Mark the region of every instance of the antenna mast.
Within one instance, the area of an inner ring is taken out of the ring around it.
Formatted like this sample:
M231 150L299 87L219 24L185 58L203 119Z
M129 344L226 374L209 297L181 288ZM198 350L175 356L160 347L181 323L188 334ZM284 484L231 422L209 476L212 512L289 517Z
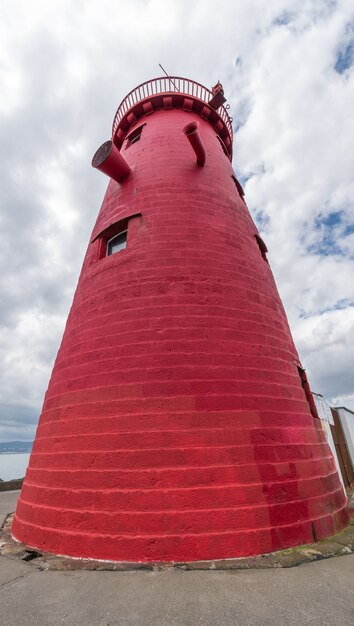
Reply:
M174 82L163 67L159 62L160 69L161 68L164 73L168 78L173 85L176 91L179 92L179 89L177 88L175 83Z

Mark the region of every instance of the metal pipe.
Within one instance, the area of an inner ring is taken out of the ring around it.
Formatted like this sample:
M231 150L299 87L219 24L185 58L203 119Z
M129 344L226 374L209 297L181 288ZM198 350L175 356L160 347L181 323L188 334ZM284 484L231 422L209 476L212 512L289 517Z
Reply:
M202 168L205 164L206 158L206 152L201 138L198 130L199 122L195 121L189 123L183 128L183 132L186 136L192 147L196 155L197 159L197 165Z
M108 140L100 146L94 155L91 163L93 167L98 169L119 183L120 183L130 174L131 170L129 166L119 151L113 143L112 140Z

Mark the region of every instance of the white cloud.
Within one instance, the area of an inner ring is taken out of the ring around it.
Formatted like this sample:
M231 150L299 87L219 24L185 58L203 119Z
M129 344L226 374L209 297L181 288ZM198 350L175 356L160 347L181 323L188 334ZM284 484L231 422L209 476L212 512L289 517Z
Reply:
M2 58L0 74L5 83L0 101L1 214L2 230L8 234L0 250L3 331L1 336L2 402L39 411L91 229L107 182L90 169L90 157L109 133L115 110L126 93L139 83L160 74L159 62L174 74L190 77L209 86L222 80L236 126L234 166L243 179L250 209L262 227L272 266L300 354L315 390L336 402L354 407L353 358L349 343L352 338L354 297L354 201L353 113L354 89L354 67L334 69L340 52L344 60L354 36L354 8L350 0L272 0L268 2L223 0L216 5L210 1L163 0L50 2L17 0L3 3L0 36Z

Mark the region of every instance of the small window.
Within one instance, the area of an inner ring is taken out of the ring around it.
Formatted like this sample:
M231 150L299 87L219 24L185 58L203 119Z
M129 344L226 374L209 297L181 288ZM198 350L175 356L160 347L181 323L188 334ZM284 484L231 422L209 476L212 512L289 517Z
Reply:
M311 412L314 418L319 418L318 412L316 407L312 393L308 382L305 370L301 366L297 366L298 371L303 389Z
M126 248L127 242L127 230L125 230L111 238L107 242L106 256L108 256L116 253Z
M234 175L231 176L234 182L238 192L242 200L245 201L244 198L245 194L242 186Z
M217 138L220 144L225 155L229 158L229 153L223 140L217 135Z
M127 234L130 227L130 221L141 217L141 213L135 213L131 212L131 213L120 219L110 224L93 237L91 244L98 242L97 249L97 260L100 260L124 249L127 247Z
M265 243L260 236L256 234L255 237L256 240L263 259L268 263L267 254L268 250L266 245Z
M132 145L140 140L143 128L146 124L142 124L131 132L126 138L126 148L130 147Z

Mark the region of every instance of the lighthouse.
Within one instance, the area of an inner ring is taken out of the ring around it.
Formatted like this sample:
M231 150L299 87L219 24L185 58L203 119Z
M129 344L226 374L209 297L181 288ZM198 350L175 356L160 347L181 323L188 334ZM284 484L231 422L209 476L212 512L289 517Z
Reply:
M343 528L348 520L346 499L291 333L267 258L267 248L250 216L242 188L231 166L233 138L232 125L221 84L211 90L183 77L162 77L141 84L125 97L114 116L112 139L104 143L94 155L92 165L109 177L108 187L91 236L76 291L45 398L31 457L12 527L13 537L33 547L57 554L118 561L164 562L233 558L269 552L319 540Z

